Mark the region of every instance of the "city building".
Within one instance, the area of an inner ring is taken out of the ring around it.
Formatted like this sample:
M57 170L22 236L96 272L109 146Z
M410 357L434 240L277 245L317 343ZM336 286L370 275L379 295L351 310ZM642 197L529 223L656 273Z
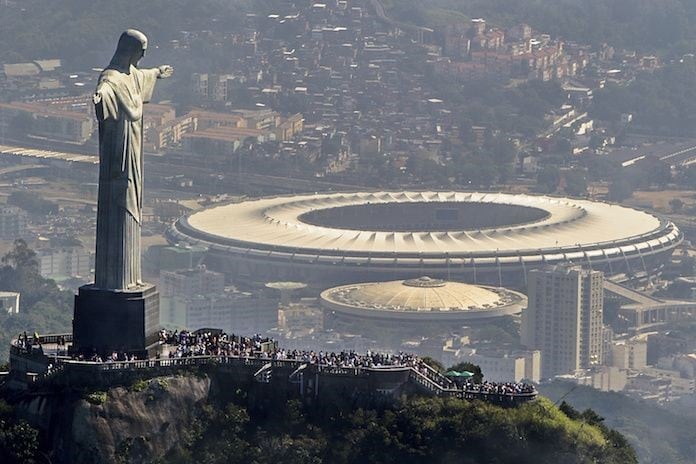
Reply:
M222 156L231 154L237 151L246 141L250 141L254 143L262 143L271 139L274 135L255 129L235 129L224 127L216 127L185 134L182 137L183 148L192 152L209 154Z
M224 292L225 286L225 278L223 274L209 270L202 265L192 269L173 271L162 271L160 274L160 281L159 290L162 297L178 296L189 297L200 295L218 294Z
M288 141L302 132L304 128L304 117L300 114L295 114L285 117L274 111L267 110L255 111L234 110L228 113L216 112L195 109L180 117L175 117L173 110L167 105L153 105L155 108L146 128L145 141L147 147L155 151L178 146L191 152L222 155L233 153L247 140L262 143L268 141Z
M263 333L277 326L278 320L278 299L268 298L253 295L247 292L239 292L234 290L215 294L204 295L160 297L160 322L163 327L172 330L178 329L195 330L203 328L216 328L224 330L230 333L240 333L244 334Z
M12 206L2 206L0 209L0 240L13 240L27 236L27 213L22 209Z
M190 113L158 126L152 126L147 133L145 142L148 149L155 151L160 151L165 148L169 148L180 144L184 135L195 131L198 123L198 119Z
M8 314L19 314L20 308L20 293L14 292L0 291L0 311L4 311Z
M90 276L93 263L90 252L81 246L68 246L70 247L46 248L37 251L37 255L40 273L43 277L58 280L77 277L87 278Z
M21 63L6 63L0 66L0 89L11 91L16 96L26 96L34 98L52 98L64 96L68 93L60 59L44 59Z
M278 319L278 299L253 294L225 287L225 279L223 274L208 270L203 265L196 268L176 271L161 271L160 276L160 322L164 328L195 330L202 328L220 328L229 332L240 333L260 333L276 327Z
M481 351L474 349L468 353L464 353L457 358L457 362L469 362L479 366L484 374L484 379L488 381L497 382L518 382L524 380L538 383L541 378L541 355L539 350L510 352L502 351Z
M317 305L315 299L303 299L298 302L281 305L278 314L278 329L295 336L299 334L307 334L320 331L323 327L323 316L321 308Z
M611 347L611 365L620 368L625 369L642 370L647 367L647 340L643 339L632 339L628 340L615 341Z
M629 376L625 388L625 392L630 395L647 400L659 403L664 403L674 401L684 397L691 397L694 393L694 379L686 378L682 377L679 371L648 367Z
M167 105L150 103L144 107L145 116L143 130L143 139L144 147L148 150L157 151L169 145L176 134L176 112L174 107Z
M628 386L628 377L627 370L612 366L596 366L590 369L583 369L570 374L559 375L555 376L555 379L573 382L582 385L590 386L601 391L622 391Z
M205 248L196 246L153 246L147 251L148 259L152 260L157 264L156 268L167 271L173 271L183 269L191 269L196 267L203 259L205 255Z
M14 124L21 124L24 131L31 134L76 143L83 143L90 139L95 128L94 116L86 111L69 111L56 105L47 105L40 102L33 103L13 102L11 103L0 103L0 124L10 127Z
M537 349L541 351L542 363L542 378L548 378L589 368L600 364L603 358L603 273L599 271L586 270L579 266L561 265L529 271L528 276L528 292L529 304L527 310L523 312L521 333L523 345L530 349Z
M445 57L440 56L434 65L435 72L461 79L479 79L484 77L511 78L546 81L575 75L588 65L588 58L582 49L571 47L567 51L564 42L551 39L548 35L542 34L533 38L534 31L527 25L522 24L512 28L506 32L498 28L487 26L485 19L474 19L468 24L451 24L444 29L444 44L443 53Z

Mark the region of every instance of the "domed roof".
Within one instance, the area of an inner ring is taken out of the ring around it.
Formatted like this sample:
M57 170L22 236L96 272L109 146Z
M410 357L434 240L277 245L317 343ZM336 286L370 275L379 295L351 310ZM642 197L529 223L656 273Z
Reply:
M335 288L325 292L324 297L333 301L359 308L380 310L425 312L430 311L459 311L493 309L516 303L518 299L515 292L507 290L434 279L427 277L422 277L418 279L348 285Z
M304 283L300 282L282 281L277 282L269 282L264 285L268 288L279 290L297 290L306 288L308 286Z

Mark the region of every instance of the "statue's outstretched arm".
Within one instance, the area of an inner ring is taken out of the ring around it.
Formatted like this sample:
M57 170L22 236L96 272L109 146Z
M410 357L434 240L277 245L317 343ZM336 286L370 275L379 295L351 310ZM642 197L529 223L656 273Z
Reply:
M173 68L168 65L163 65L156 68L143 69L139 69L139 78L141 82L142 101L145 103L149 102L153 94L156 80L170 77L173 73Z
M171 77L174 71L173 67L169 65L162 65L157 68L159 72L158 78L167 78Z

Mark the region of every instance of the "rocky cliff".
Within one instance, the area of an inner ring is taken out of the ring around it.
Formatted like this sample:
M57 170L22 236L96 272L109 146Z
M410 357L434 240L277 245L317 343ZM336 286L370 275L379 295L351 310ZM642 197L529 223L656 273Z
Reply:
M27 419L49 433L46 438L53 462L77 464L112 463L126 462L143 463L161 457L174 448L190 442L198 405L208 400L211 382L209 378L191 375L163 377L136 382L130 388L118 387L103 391L88 392L82 395L69 395L53 394L34 398L20 407Z
M64 385L28 392L23 400L13 401L13 409L42 432L41 444L35 444L30 459L3 460L2 416L0 420L0 460L1 464L41 462L44 455L56 464L147 463L293 464L418 463L444 463L556 464L560 462L583 464L637 464L635 454L623 436L604 426L602 418L592 411L577 411L567 404L559 408L545 398L507 408L484 402L448 398L371 395L324 385L328 395L297 397L280 387L288 382L260 383L238 375L193 371L176 376L159 376L147 380L135 379L129 384L102 390L80 390ZM26 442L17 437L15 444Z

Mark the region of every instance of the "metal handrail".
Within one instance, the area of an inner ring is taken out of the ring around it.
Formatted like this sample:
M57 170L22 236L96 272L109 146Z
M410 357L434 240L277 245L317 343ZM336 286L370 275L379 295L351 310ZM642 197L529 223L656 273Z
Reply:
M301 366L313 367L317 373L345 376L358 377L374 373L398 372L408 369L410 380L424 387L437 396L447 396L468 399L496 400L530 400L536 398L538 392L510 393L486 392L470 389L449 388L442 385L453 384L429 365L421 365L417 367L407 366L343 367L310 363L302 359L272 359L259 352L251 356L191 356L179 358L167 358L129 361L110 361L100 362L77 360L66 357L47 357L53 368L48 372L29 375L26 379L33 383L50 378L61 372L71 370L99 372L132 371L160 368L174 369L180 367L203 366L208 365L262 367L270 364L271 368L292 368L294 373ZM68 341L64 335L43 336L44 343L50 343L62 336ZM425 368L425 373L418 370ZM441 383L436 382L441 379Z

